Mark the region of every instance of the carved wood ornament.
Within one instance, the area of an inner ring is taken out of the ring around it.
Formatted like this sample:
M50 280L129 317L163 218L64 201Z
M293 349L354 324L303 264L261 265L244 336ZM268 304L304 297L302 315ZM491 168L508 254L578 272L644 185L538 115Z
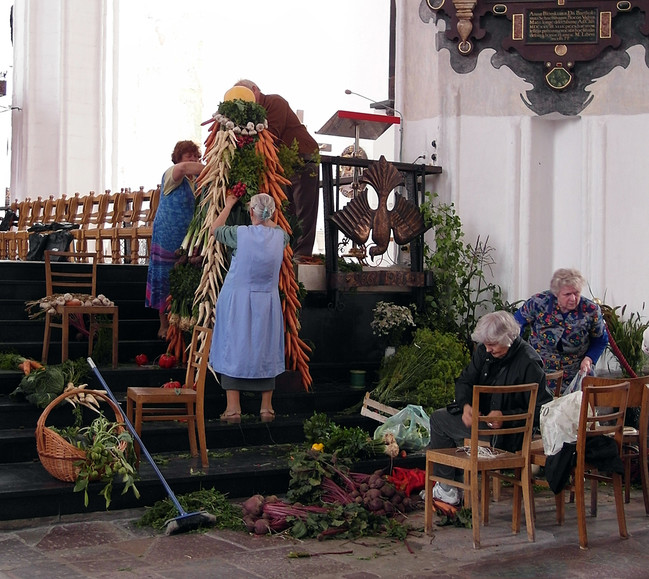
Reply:
M371 236L374 244L369 250L369 255L373 257L383 254L387 250L392 231L395 243L403 246L427 230L422 216L415 204L396 193L394 207L388 211L387 202L390 193L398 186L403 185L403 178L393 165L386 161L385 157L381 156L378 162L372 164L362 175L358 182L368 184L376 191L379 200L377 209L372 209L369 204L367 188L361 191L342 209L332 214L331 219L342 232L354 242L363 246Z
M471 72L476 66L478 53L487 48L496 50L491 63L497 68L505 64L516 74L534 85L534 89L527 92L527 105L539 115L555 111L564 114L577 114L593 100L585 88L596 78L603 76L616 66L627 67L630 60L626 50L636 44L643 44L649 54L649 0L421 0L420 16L424 22L431 17L435 20L442 19L447 23L446 31L439 33L438 49L446 48L451 52L451 67L458 73Z

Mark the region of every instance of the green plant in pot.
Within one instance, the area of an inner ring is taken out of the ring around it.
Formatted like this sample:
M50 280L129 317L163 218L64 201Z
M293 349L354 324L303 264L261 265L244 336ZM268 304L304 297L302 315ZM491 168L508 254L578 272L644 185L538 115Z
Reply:
M643 321L642 317L639 312L633 312L625 319L627 305L612 307L605 304L600 304L609 333L609 349L618 359L624 375L630 377L629 369L641 376L647 357L642 348L644 331L649 327L649 321ZM629 366L626 369L624 361ZM623 362L620 357L624 358Z

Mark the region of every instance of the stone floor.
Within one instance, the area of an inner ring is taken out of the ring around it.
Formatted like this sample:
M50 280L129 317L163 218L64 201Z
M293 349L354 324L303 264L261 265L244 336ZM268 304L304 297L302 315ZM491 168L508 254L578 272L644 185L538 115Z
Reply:
M618 535L614 505L606 489L601 489L598 518L588 518L589 550L579 549L574 504L566 505L566 524L556 526L553 495L547 491L536 494L536 543L528 543L526 534L512 535L509 529L511 510L507 497L491 506L491 525L481 528L482 549L472 549L472 535L470 529L436 526L430 535L423 534L423 511L415 511L408 519L413 529L405 542L379 537L354 540L300 541L281 535L258 537L239 532L214 530L203 533L186 533L169 536L136 527L133 523L143 514L141 509L67 516L62 518L19 520L0 523L0 579L45 577L70 579L90 577L209 578L343 578L347 579L404 578L578 578L637 579L649 577L649 518L645 513L641 493L635 490L626 509L629 539L621 540ZM291 553L306 554L299 558L289 557Z

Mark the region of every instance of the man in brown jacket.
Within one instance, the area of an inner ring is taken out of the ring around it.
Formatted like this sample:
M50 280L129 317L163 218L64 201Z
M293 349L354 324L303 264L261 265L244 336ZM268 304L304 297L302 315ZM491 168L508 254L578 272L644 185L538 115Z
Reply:
M319 149L317 142L309 133L298 117L284 98L277 94L263 94L254 82L245 79L237 82L235 86L243 86L249 89L254 93L256 102L266 110L269 129L282 143L289 147L297 140L298 151L304 162L304 166L291 177L291 185L285 189L290 203L289 211L294 214L300 223L302 231L294 249L294 254L297 262L302 258L311 256L315 239L319 195L318 186L318 166L315 160Z

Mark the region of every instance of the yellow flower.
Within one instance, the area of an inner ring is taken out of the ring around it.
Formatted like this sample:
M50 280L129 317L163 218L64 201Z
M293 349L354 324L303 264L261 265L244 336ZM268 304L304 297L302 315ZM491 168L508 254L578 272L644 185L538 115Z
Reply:
M312 450L320 452L323 451L324 447L325 446L321 443L314 443L312 446Z

